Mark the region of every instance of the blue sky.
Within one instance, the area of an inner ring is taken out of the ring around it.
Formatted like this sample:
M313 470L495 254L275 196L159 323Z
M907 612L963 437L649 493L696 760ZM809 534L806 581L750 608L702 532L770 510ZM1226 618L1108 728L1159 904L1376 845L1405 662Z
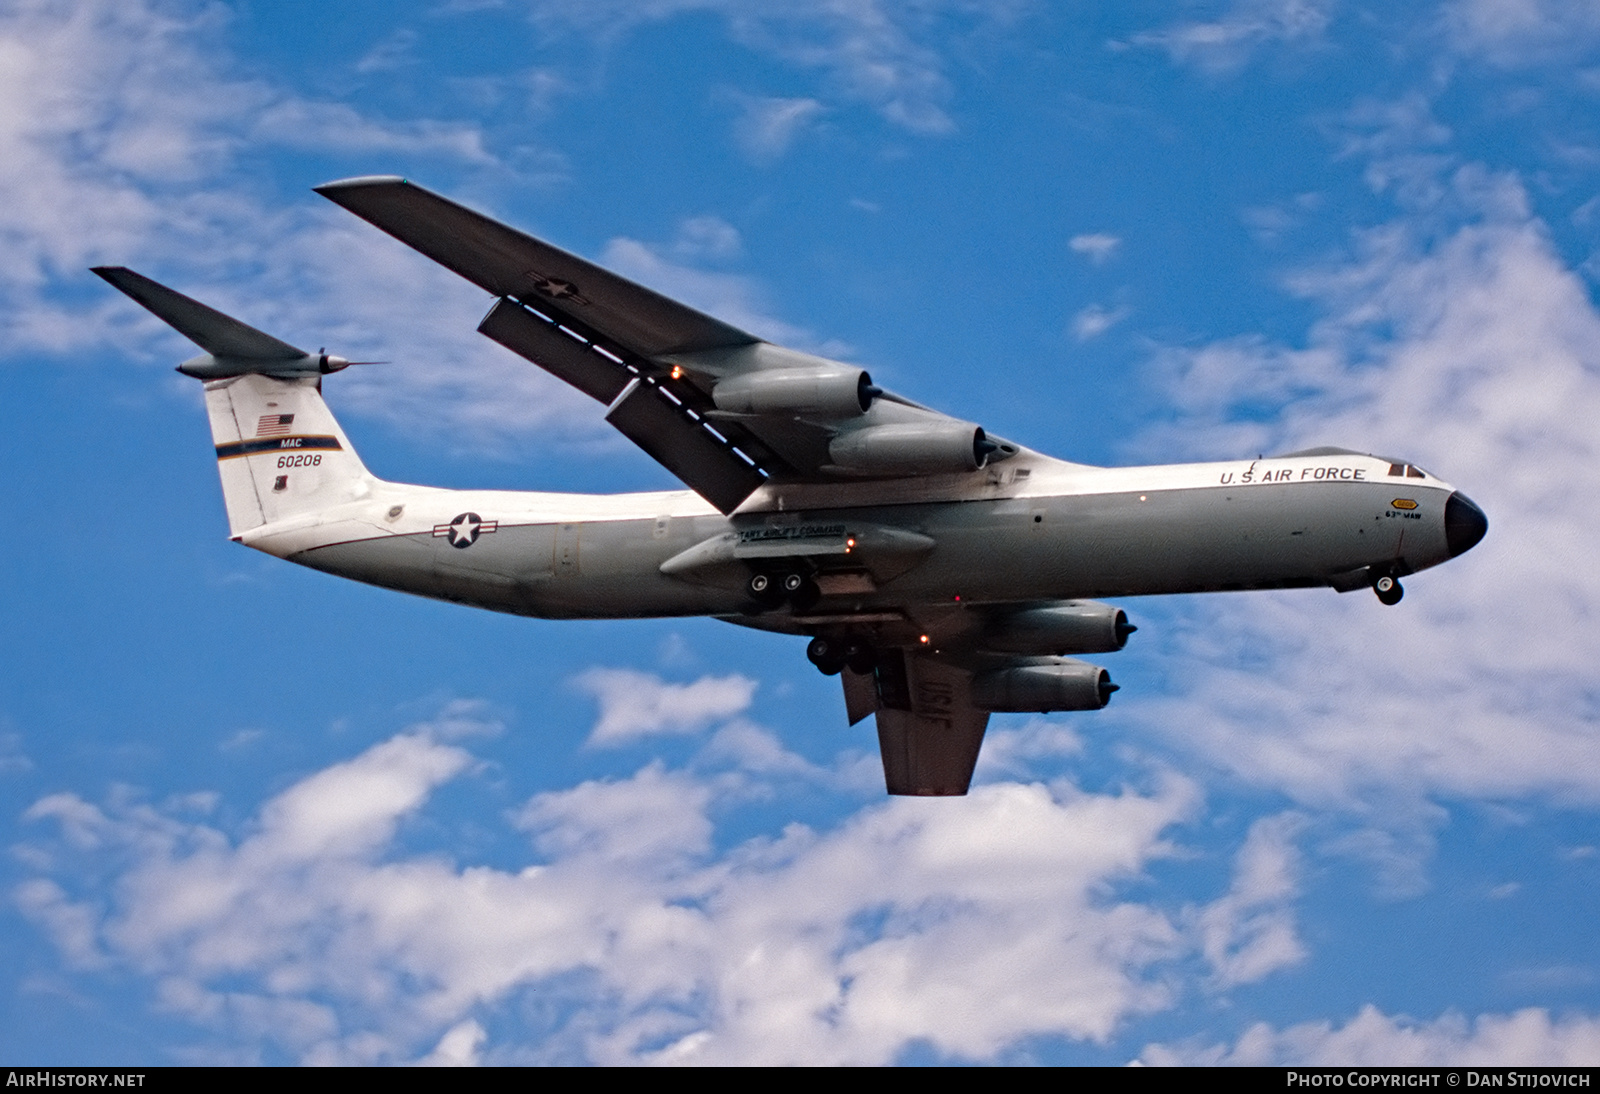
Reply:
M1600 737L1595 423L1600 412L1600 15L1588 0L1272 0L1108 5L869 0L298 4L22 0L0 11L0 397L9 534L0 546L0 825L4 825L0 1055L12 1063L335 1062L1600 1062ZM309 192L320 181L399 172L780 342L860 362L893 388L1055 456L1106 464L1223 458L1329 442L1414 459L1470 494L1490 515L1490 536L1468 556L1410 580L1401 606L1316 590L1125 602L1140 633L1105 663L1125 689L1099 714L995 717L972 795L946 801L886 800L869 726L846 729L837 684L809 668L798 642L703 621L547 622L512 619L344 583L229 544L197 385L170 370L193 350L86 273L93 263L128 264L297 344L394 363L333 376L325 392L369 466L385 478L442 485L593 491L665 488L672 480L605 426L593 405L473 333L487 298Z

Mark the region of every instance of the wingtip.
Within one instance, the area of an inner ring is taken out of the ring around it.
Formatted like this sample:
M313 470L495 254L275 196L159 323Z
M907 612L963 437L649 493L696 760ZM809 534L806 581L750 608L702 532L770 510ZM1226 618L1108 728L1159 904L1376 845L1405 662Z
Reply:
M403 185L408 181L403 177L395 175L376 175L372 176L360 176L332 181L313 187L313 191L325 196L342 191L382 186Z

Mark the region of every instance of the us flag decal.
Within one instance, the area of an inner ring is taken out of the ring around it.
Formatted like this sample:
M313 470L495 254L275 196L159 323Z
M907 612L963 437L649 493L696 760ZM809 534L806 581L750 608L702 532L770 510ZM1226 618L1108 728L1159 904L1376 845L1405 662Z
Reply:
M281 436L287 434L293 422L295 415L291 414L270 414L262 415L259 420L256 433L257 437Z

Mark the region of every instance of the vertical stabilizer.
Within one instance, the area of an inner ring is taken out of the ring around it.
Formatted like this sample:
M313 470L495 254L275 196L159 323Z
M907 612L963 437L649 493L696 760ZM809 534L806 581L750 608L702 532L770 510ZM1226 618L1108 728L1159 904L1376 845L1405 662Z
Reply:
M321 374L340 370L352 362L322 353L311 355L125 267L96 267L92 271L208 352L181 365L178 371L205 380L206 401L232 537L264 525L300 516L366 496L374 482L321 397Z
M318 377L281 379L255 373L206 383L206 399L231 534L234 538L256 527L355 500L368 494L372 479L322 398Z

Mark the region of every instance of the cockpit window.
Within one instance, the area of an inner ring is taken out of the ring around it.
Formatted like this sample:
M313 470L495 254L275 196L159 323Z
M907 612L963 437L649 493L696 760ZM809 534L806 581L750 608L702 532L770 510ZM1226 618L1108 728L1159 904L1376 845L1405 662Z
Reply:
M1429 477L1424 471L1415 465L1393 462L1389 467L1387 474L1392 477L1425 478Z

